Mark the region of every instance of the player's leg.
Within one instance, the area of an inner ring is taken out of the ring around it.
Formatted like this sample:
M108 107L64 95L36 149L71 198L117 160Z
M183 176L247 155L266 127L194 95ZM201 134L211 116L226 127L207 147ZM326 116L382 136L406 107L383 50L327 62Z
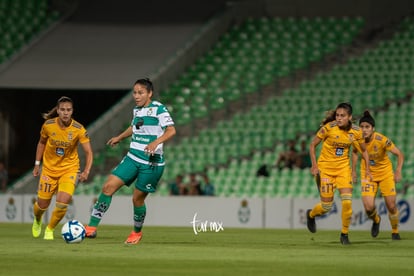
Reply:
M399 229L398 230L399 222L399 213L398 209L396 205L396 194L395 183L393 177L388 178L382 182L380 184L381 193L384 198L385 203L388 211L388 215L392 230L392 236L391 236L393 240L400 240Z
M377 193L378 189L378 183L376 182L371 182L367 180L363 179L362 178L361 185L361 192L364 209L368 218L372 220L371 232L371 236L373 237L377 237L379 233L381 218L378 213L375 204L375 197Z
M349 231L349 227L351 223L352 215L352 190L353 192L352 183L352 178L350 169L346 168L337 175L336 181L336 185L340 194L341 199L342 213L341 211L342 225L340 238L340 242L344 245L350 244L348 236Z
M44 169L41 175L38 186L37 197L36 201L34 202L33 209L33 214L34 218L32 226L32 233L33 237L37 238L40 236L42 228L42 223L43 215L49 206L54 193L57 187L57 181L48 175L46 173Z
M315 218L329 212L332 208L334 195L334 185L331 178L327 175L326 175L321 172L316 179L320 195L320 202L315 205L312 209L308 209L306 213L308 230L313 233L317 232L316 231L316 225Z
M134 225L133 230L128 237L125 242L125 244L136 244L141 240L142 236L142 229L146 215L146 210L145 199L148 194L149 193L141 191L136 188L134 189L133 198L133 210L134 216L133 214Z
M64 174L59 178L57 186L56 202L48 225L45 230L44 240L54 240L54 230L59 223L64 217L67 211L67 208L71 201L78 181L78 172L74 171L75 172L69 172Z
M111 205L112 197L123 185L129 186L137 176L137 167L134 162L129 157L125 157L122 161L112 172L108 177L102 188L102 190L92 210L90 217L89 222L87 226L85 226L86 232L86 237L91 238L95 238L97 234L97 228L101 220Z
M162 175L164 170L164 166L158 166L140 165L139 175L135 184L134 194L133 192L134 229L133 230L125 242L127 244L137 244L141 240L142 236L142 229L144 222L146 214L146 210L145 199L149 193L155 192L159 181Z
M85 226L86 232L86 237L91 238L96 238L96 229L104 215L110 207L113 195L117 190L125 184L118 176L112 174L108 176L108 177L102 188L102 190L98 197L98 199L94 205L90 217L89 222L87 226Z
M35 202L33 208L33 213L34 217L32 227L32 233L33 237L37 238L40 236L42 228L42 224L43 216L44 213L47 209L50 204L51 199L46 199L38 198ZM40 206L45 206L45 208L41 208Z
M394 195L390 196L385 196L384 199L387 207L389 220L391 225L392 231L392 239L395 240L400 240L399 229L398 230L399 222L399 212L397 207L396 206L396 197L397 196Z

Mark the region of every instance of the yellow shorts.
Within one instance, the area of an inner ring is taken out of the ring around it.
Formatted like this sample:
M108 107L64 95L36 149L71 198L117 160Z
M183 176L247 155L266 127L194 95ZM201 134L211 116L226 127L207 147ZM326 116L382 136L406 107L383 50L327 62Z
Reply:
M71 172L62 173L62 175L58 176L54 176L48 173L43 170L39 181L38 190L37 194L39 198L46 199L50 199L58 192L65 192L73 196L78 180L79 173L71 171Z
M352 183L351 168L345 168L334 173L334 174L329 171L320 171L320 193L321 197L329 198L330 197L334 197L334 193L336 189L353 188Z
M389 196L396 195L396 189L395 185L394 176L392 175L388 175L388 176L380 181L371 181L362 178L361 185L361 195L364 196L368 196L375 197L379 188L382 196Z

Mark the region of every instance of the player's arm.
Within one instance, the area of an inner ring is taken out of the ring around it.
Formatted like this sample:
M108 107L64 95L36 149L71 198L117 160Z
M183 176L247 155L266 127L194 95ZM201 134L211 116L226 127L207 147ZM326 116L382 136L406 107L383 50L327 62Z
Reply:
M132 126L129 126L126 130L117 136L112 138L108 140L107 145L113 146L117 144L124 139L130 137L133 133Z
M364 142L359 144L361 151L362 157L365 163L365 169L366 167L365 174L366 179L372 180L372 176L370 170L370 165L369 154L368 154L366 146Z
M47 138L41 136L38 142L36 150L35 160L35 164L32 174L33 172L33 176L37 177L40 173L40 163L42 159L45 149L47 141Z
M357 166L359 156L358 151L355 147L352 147L352 158L351 156L352 162L351 166L352 172L352 179L353 183L356 183L357 181L357 171L356 164Z
M316 148L320 143L323 140L317 136L315 136L311 142L310 145L309 152L312 166L311 167L311 171L312 175L317 176L319 173L319 171L316 158Z
M397 156L397 164L396 169L394 174L395 182L399 182L402 178L402 169L404 161L404 156L402 152L395 146L389 151L393 154Z
M155 140L147 145L145 149L144 150L149 153L152 154L154 154L156 149L158 145L167 141L173 137L176 133L176 128L172 125L168 126L167 126L163 134Z
M79 180L82 181L86 181L88 177L92 166L93 160L93 153L92 149L91 144L90 142L86 142L81 144L82 148L85 153L85 160L86 158L84 170L81 173L79 177Z

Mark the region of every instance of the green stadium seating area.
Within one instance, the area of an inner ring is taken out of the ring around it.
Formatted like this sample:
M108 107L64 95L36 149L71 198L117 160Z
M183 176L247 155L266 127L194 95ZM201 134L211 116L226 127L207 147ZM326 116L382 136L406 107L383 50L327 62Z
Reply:
M0 64L1 64L9 60L25 46L44 30L48 28L51 24L57 20L60 16L59 12L51 9L50 4L48 0L0 0Z
M297 19L292 17L287 19L273 18L247 19L244 23L234 26L224 34L211 50L194 64L178 79L167 89L161 92L161 102L166 103L173 115L178 126L190 123L193 118L200 118L207 117L213 112L225 108L233 102L245 96L253 96L264 86L274 82L276 78L290 76L295 70L307 68L312 62L321 60L325 55L333 53L351 42L361 29L364 23L362 18L317 18L313 19L305 18Z
M373 112L377 122L377 130L390 137L405 154L407 160L403 172L404 181L414 183L414 169L412 145L409 140L413 133L410 125L414 116L414 100L408 96L414 91L413 70L414 19L406 18L392 39L382 41L377 47L367 50L360 56L351 58L344 64L335 65L332 70L318 74L315 78L304 81L297 87L284 90L282 94L271 98L264 104L254 106L242 113L237 113L227 120L219 121L215 127L202 129L198 135L184 138L178 144L166 147L167 166L158 193L162 195L168 195L167 183L178 174L207 171L215 186L217 196L256 197L288 197L292 196L318 197L317 189L308 169L278 170L274 165L279 155L283 151L285 142L292 139L309 142L327 110L333 109L339 102L350 101L353 105L356 118L367 108ZM253 97L257 95L262 86L270 83L278 78L288 76L298 69L307 67L311 62L322 59L324 55L340 50L341 45L350 44L364 23L361 18L272 19L249 19L243 24L232 28L207 55L193 65L184 75L161 94L162 101L169 105L178 126L190 123L192 119L207 116L212 112L223 109L234 100L247 95ZM255 171L263 164L270 166L270 178L258 178ZM414 187L410 187L405 196L414 198ZM359 189L355 187L355 196L360 197ZM95 180L93 185L100 185L101 181ZM401 190L403 182L396 185ZM119 148L125 150L127 146Z

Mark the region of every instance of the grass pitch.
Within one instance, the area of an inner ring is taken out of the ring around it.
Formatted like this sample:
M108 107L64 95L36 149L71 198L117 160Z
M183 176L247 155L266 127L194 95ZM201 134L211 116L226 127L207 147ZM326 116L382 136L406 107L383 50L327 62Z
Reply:
M31 224L18 224L0 223L0 275L124 275L253 275L257 276L268 275L398 275L414 275L414 232L401 232L402 241L391 241L391 233L383 231L377 238L371 238L369 231L350 231L351 246L342 246L339 241L339 231L322 231L312 234L305 230L243 229L225 229L219 232L203 232L195 235L191 227L144 227L143 238L139 245L128 246L123 244L132 227L100 225L97 239L85 239L81 244L66 244L60 236L60 226L56 231L54 241L46 241L41 238L35 240L31 235Z

